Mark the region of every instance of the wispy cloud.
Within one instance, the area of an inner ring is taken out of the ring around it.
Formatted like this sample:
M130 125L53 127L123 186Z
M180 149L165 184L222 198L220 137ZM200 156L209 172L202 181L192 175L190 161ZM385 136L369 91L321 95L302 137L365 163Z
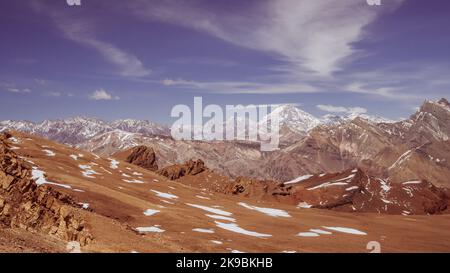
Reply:
M216 58L198 57L186 57L182 58L178 58L170 59L169 61L170 63L181 64L187 64L192 65L190 64L201 65L215 66L222 67L232 67L237 65L237 62L230 60Z
M48 83L48 81L44 79L41 79L38 78L34 79L35 83L37 83L39 85L47 85Z
M16 84L12 83L2 83L4 82L0 83L0 87L5 91L13 93L31 93L31 89L29 88L18 87Z
M118 100L121 98L117 96L114 96L103 89L98 89L100 90L96 90L91 94L89 95L89 99L92 100L98 101L99 100Z
M96 50L105 60L116 66L121 76L130 77L143 77L151 74L151 70L147 68L141 60L135 55L108 42L102 40L98 38L94 31L96 27L95 21L91 18L80 17L76 17L67 12L67 9L61 10L56 9L55 7L46 3L34 1L32 6L37 10L42 12L50 16L66 38L73 41Z
M146 68L141 60L139 60L136 56L121 49L109 43L99 40L92 34L90 34L84 23L78 22L60 22L58 25L68 39L69 39L94 49L98 52L108 61L118 67L122 76L131 77L141 77L151 75L151 70Z
M30 93L31 91L30 89L26 88L20 89L22 88L11 87L7 87L6 90L13 93Z
M46 95L53 97L61 97L63 94L61 92L55 91L49 91L51 92L47 92Z
M223 9L208 9L201 5L188 4L183 1L166 1L150 2L141 0L136 3L133 11L142 18L163 21L188 27L202 31L236 45L261 51L272 53L279 59L286 62L284 69L296 74L308 71L317 73L321 75L329 75L341 69L346 60L359 52L352 45L364 37L364 27L375 21L380 13L386 10L382 8L374 9L364 5L364 1L358 0L337 1L333 0L312 1L308 0L287 0L257 1L257 5L242 11L236 10L223 15ZM389 8L396 7L403 0L393 0L386 4Z
M209 93L239 94L278 94L301 93L315 93L320 92L320 89L310 85L301 83L264 83L237 81L218 81L214 82L198 81L191 81L180 79L164 79L161 83L166 86L174 86L187 89Z
M336 113L355 114L362 114L367 113L367 109L362 107L346 107L342 106L326 105L320 104L316 106L319 110L332 113Z

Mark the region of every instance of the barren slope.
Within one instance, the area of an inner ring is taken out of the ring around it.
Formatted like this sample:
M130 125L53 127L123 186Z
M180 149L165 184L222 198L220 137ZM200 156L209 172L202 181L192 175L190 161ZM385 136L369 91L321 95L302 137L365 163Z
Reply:
M450 237L450 219L449 215L435 216L396 216L369 214L353 214L323 210L295 208L291 205L215 193L206 189L169 180L155 173L121 161L101 157L36 137L20 133L13 133L14 137L6 140L11 150L32 163L35 169L43 172L38 181L70 196L87 209L80 211L94 240L82 248L83 251L118 252L181 252L185 251L202 252L229 252L233 251L256 252L279 252L286 251L309 252L365 252L368 241L380 241L383 251L406 252L429 251L450 251L450 242L445 239Z

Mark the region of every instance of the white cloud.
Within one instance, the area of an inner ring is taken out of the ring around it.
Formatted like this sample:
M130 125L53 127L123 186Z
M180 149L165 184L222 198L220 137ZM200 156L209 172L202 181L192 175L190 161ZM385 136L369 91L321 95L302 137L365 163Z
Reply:
M31 91L30 89L26 88L22 89L13 87L9 87L11 88L6 88L7 91L15 93L30 93Z
M136 2L134 12L140 17L164 21L203 31L233 44L253 49L271 53L286 63L284 69L296 74L308 71L317 73L321 75L329 75L341 69L344 62L359 52L352 45L364 37L363 29L375 20L384 9L382 6L375 9L365 5L363 0L348 0L344 1L328 0L286 0L258 1L258 6L253 6L242 11L236 10L224 15L224 9L216 10L199 5L187 4L183 1L161 1L149 3L141 0ZM394 0L384 5L388 8L396 7L403 0Z
M0 87L1 87L5 90L12 93L31 93L31 89L27 88L22 88L18 87L14 84L10 83L0 83Z
M109 93L105 90L104 89L100 89L95 91L90 95L89 94L89 99L92 100L118 100L121 98L117 96L114 96Z
M335 113L355 114L357 114L355 115L367 113L367 109L362 107L346 107L342 106L324 105L321 104L317 105L317 107L318 109L326 112Z
M35 82L40 85L45 85L49 82L48 81L44 79L39 79L37 78L33 80L35 81Z
M391 87L386 86L382 87L372 87L367 84L365 84L357 82L354 82L349 84L344 87L344 91L363 94L379 96L379 97L383 97L391 99L403 99L401 100L415 98L418 96L403 93L402 92L401 88Z
M53 91L52 92L48 92L47 95L54 97L60 97L62 96L61 92Z

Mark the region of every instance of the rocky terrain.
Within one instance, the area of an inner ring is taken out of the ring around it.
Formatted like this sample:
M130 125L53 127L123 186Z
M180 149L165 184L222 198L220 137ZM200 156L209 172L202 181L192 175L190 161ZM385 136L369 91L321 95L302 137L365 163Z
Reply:
M32 177L40 174L38 170L32 168L30 164L26 162L11 151L5 141L11 136L7 135L0 135L0 225L4 228L17 228L27 231L44 233L62 239L69 241L77 241L83 246L89 244L92 239L87 227L84 218L76 211L82 207L73 201L71 197L65 194L58 192L47 186L40 187Z
M416 198L423 194L419 202L428 204L429 211L414 210L416 205L409 207L411 214L348 213L331 208L317 209L322 199L303 194L313 187L325 189L322 195L336 196L329 189L342 189L335 194L340 194L349 187L361 186L352 197L356 205L363 204L365 192L374 193L374 200L380 200L380 196L392 202L399 196L392 184L392 197L389 190L385 196L375 194L384 184L377 180L369 184L359 184L365 182L362 170L312 177L303 181L299 178L283 185L278 182L267 183L265 187L247 185L261 185L261 181L246 178L232 179L210 170L199 161L192 161L177 167L186 168L188 174L172 180L155 172L124 161L118 158L104 157L24 133L13 132L2 139L2 186L1 195L3 202L1 223L4 227L0 233L0 251L53 252L71 251L75 241L79 243L79 251L86 252L365 252L368 241L380 241L385 252L449 251L450 246L444 238L450 236L450 217L444 209L446 198L441 190L421 181L425 190L419 190L420 184L416 181L402 186L410 189ZM344 185L327 186L330 182L351 174L356 176ZM427 216L415 215L427 213L440 215Z
M448 176L450 172L449 157L449 134L450 107L447 100L443 99L438 102L426 101L419 110L410 119L394 123L374 123L362 118L356 118L350 122L329 126L319 126L312 130L307 137L286 149L273 157L266 168L271 177L286 181L301 175L321 173L337 172L358 167L370 174L383 178L389 178L400 183L410 180L427 180L438 186L450 186ZM283 162L282 166L276 162Z
M139 146L134 148L130 151L129 155L126 156L125 161L127 162L152 171L157 171L158 167L155 153L153 149L145 146Z

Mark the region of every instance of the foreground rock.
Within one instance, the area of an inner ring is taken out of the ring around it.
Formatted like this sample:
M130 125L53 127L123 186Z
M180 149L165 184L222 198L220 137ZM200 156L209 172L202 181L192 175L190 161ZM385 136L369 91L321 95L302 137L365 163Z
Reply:
M31 177L31 166L25 162L9 149L5 141L9 136L8 134L0 135L0 226L7 228L16 228L28 231L48 234L67 241L78 241L83 246L89 244L93 239L86 225L86 223L77 210L80 206L72 200L70 196L56 191L46 186L38 186Z

